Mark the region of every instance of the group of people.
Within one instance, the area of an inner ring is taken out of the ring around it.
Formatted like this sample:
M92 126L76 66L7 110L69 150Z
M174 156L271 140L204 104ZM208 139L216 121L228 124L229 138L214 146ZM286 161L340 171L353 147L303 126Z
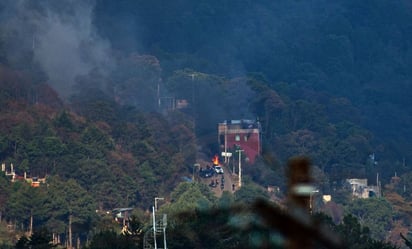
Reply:
M213 169L214 168L211 168L208 164L206 168L201 167L199 172L199 176L205 178L211 177L215 175L215 173Z
M209 186L214 188L215 187L219 186L219 182L217 178L213 180L212 178L210 185L209 183ZM222 191L224 188L224 184L225 182L224 175L221 175L220 187Z

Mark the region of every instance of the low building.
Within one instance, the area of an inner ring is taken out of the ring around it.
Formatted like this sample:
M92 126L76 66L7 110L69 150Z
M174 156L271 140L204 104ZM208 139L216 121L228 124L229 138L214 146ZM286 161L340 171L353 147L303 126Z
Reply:
M218 124L218 140L221 152L235 151L238 148L242 150L246 158L246 161L253 164L257 156L260 155L261 151L260 123L258 121L250 120L226 120L223 122Z
M2 163L1 167L1 171L8 177L9 177L11 182L22 181L24 181L28 183L33 187L39 187L41 183L42 184L46 183L46 176L42 178L36 177L28 177L26 172L25 171L23 175L17 175L14 169L13 164L10 164L10 171L7 171L5 163Z
M377 186L368 185L367 180L368 179L359 179L353 178L355 179L347 179L346 181L351 187L352 192L352 196L356 198L360 198L365 199L371 197L379 197L380 195L379 187Z

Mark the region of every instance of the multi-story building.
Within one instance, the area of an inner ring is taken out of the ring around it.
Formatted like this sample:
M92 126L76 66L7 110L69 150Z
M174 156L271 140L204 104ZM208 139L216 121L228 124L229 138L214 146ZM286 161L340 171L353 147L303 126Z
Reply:
M256 158L261 152L260 124L258 121L250 120L226 120L223 122L218 124L218 139L221 152L226 152L222 154L225 156L225 153L233 152L237 149L243 150L247 162L254 163Z

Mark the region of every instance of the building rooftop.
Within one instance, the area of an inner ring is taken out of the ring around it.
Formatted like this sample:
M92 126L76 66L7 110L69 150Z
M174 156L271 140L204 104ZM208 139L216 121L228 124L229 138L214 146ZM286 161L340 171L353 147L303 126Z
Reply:
M242 119L240 120L225 120L221 123L219 123L219 125L226 126L230 129L232 128L237 129L258 129L260 128L260 124L259 122L255 120Z

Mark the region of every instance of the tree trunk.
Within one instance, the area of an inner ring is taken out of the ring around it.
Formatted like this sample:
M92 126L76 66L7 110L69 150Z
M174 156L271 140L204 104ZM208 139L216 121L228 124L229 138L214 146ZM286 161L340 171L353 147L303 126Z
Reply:
M33 215L31 212L30 221L30 227L29 230L30 228L29 233L30 237L33 233Z
M69 219L68 234L69 232L68 239L68 249L72 249L72 214L69 215Z

